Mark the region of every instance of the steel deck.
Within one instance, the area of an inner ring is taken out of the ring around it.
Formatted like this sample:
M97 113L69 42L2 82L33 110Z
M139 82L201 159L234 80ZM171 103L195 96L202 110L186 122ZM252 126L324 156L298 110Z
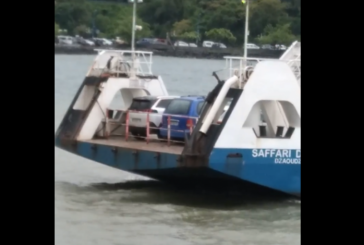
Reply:
M184 147L184 144L178 144L174 143L169 146L168 147L167 142L159 141L150 141L148 144L146 141L142 140L130 139L127 141L123 138L119 137L112 137L108 139L95 139L83 141L79 141L82 142L86 142L94 144L102 145L106 145L114 147L126 148L136 150L165 153L181 155Z

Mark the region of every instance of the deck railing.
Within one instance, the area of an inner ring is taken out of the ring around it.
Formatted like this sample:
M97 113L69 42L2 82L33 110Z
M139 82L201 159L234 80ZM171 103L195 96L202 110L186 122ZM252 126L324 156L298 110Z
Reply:
M151 112L150 110L143 111L127 110L121 110L107 109L106 117L103 123L104 124L99 132L103 131L103 138L108 138L112 136L118 136L122 138L127 141L133 138L140 140L145 140L146 144L149 144L150 141L155 141L166 142L169 147L173 143L184 144L184 139L178 140L174 140L172 136L171 136L173 132L177 132L191 135L199 117L194 117L179 115L163 114L163 115ZM135 127L130 122L130 113L141 113L146 114L145 129L145 136L135 135L131 134L130 127ZM167 116L167 123L166 127L151 126L151 119L150 121L151 114L160 116L162 118ZM188 130L171 129L174 124L172 119L179 118L187 119L186 125ZM150 133L153 130L164 130L168 132L166 138L161 138L157 136ZM115 133L118 129L119 133ZM113 116L116 115L116 118Z
M152 60L153 52L141 51L119 50L95 50L99 52L98 56L95 59L93 64L89 70L87 76L93 75L94 76L99 76L107 72L117 74L125 73L123 74L131 75L131 69L134 65L136 75L147 76L153 75L152 68ZM107 69L107 63L112 56L117 59L119 63L117 64L116 68L112 69Z
M223 70L224 74L223 73L224 78L228 78L234 75L241 76L239 75L244 74L246 67L255 67L258 62L269 60L276 60L278 59L260 58L249 57L245 59L244 57L232 56L225 56L225 66ZM298 81L300 82L301 74L301 42L295 41L282 55L278 60L284 61L290 66Z

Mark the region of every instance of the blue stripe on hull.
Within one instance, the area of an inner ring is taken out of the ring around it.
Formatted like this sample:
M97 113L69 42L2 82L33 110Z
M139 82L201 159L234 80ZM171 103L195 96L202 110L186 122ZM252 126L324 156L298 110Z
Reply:
M263 149L219 149L215 148L211 153L209 166L214 170L257 184L294 195L300 195L301 191L301 172L300 155L296 159L296 150L285 150L283 157L280 151L277 158L277 150ZM236 155L241 153L242 158L236 157L227 158L229 154Z
M178 155L171 154L167 153L160 153L159 156L153 152L139 150L137 155L135 150L126 148L118 148L117 151L113 151L113 147L104 145L99 145L93 144L86 142L79 142L73 147L69 146L65 147L58 142L56 142L56 145L61 148L70 152L86 158L103 164L112 167L122 170L126 171L149 170L177 168L177 159ZM92 149L93 146L97 148Z

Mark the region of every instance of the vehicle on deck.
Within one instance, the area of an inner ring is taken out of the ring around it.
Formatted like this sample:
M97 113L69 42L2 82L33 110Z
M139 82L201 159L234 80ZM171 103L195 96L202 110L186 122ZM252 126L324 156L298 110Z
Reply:
M147 123L149 121L150 130L150 134L159 134L158 126L160 125L162 119L162 115L165 109L174 98L178 98L180 96L144 96L142 97L137 97L133 98L132 104L129 108L129 129L130 133L134 136L146 137ZM147 117L149 113L149 119Z
M167 138L168 134L168 118L170 118L170 135L171 139L178 140L184 140L186 134L190 134L190 127L193 127L196 123L201 112L204 104L205 98L204 96L180 96L182 97L172 100L171 102L164 111L160 127L159 138Z

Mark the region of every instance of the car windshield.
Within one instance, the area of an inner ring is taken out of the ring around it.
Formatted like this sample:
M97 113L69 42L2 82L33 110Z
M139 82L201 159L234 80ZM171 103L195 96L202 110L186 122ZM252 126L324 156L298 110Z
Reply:
M152 105L156 102L152 100L135 99L134 99L129 109L130 110L146 110L151 109Z
M168 106L165 111L166 114L172 114L183 115L187 115L189 112L191 101L189 100L183 100L179 99L177 100L173 100Z

